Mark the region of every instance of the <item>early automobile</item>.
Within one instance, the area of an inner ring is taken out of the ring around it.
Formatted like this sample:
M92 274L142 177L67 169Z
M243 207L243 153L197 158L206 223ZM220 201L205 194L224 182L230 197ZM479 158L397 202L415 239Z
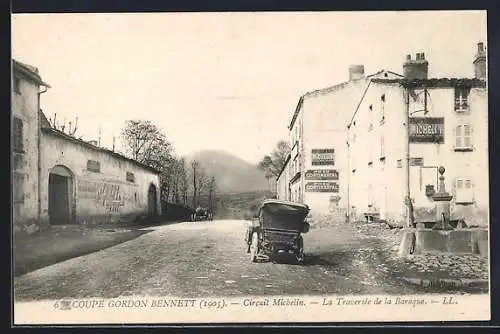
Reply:
M284 255L294 257L299 264L304 261L304 249L302 233L307 233L309 229L309 224L306 220L310 210L307 205L298 203L273 199L264 200L252 222L252 223L247 229L245 239L247 243L247 253L250 253L250 262L269 261L275 262L280 257Z
M213 215L212 214L208 209L200 207L198 207L194 212L192 215L192 221L212 220L213 219Z

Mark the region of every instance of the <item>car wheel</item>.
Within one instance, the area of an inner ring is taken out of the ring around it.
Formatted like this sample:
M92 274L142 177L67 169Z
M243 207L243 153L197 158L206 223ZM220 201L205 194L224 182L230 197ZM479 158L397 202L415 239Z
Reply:
M255 262L256 262L258 250L258 235L257 233L253 233L252 236L250 248L250 259L252 263Z

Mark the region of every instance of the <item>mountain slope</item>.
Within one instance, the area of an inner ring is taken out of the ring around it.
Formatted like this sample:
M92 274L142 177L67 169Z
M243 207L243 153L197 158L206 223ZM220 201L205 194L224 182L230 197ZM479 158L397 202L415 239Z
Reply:
M207 175L215 176L216 180L218 193L239 193L266 190L270 188L268 180L265 177L265 173L256 166L232 154L222 151L206 150L187 155L185 158L188 163L194 159L199 160Z

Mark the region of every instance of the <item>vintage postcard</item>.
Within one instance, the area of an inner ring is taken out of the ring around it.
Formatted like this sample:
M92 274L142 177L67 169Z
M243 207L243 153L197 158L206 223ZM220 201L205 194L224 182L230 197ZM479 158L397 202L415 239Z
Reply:
M490 320L487 15L486 11L384 12L249 12L70 14L12 14L12 209L14 325L342 322Z

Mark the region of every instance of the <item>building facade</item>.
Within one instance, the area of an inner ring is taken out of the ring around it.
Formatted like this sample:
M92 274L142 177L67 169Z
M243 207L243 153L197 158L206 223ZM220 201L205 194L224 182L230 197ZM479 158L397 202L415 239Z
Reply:
M347 169L348 159L346 147L347 136L346 125L353 110L366 89L367 85L372 78L382 78L393 79L403 77L393 72L383 70L371 75L365 76L363 65L354 65L349 68L349 81L338 84L334 86L306 93L300 98L289 125L289 140L292 148L286 164L278 179L278 198L304 203L310 206L312 214L335 214L339 219L343 219L347 216L348 186L348 176Z
M49 85L44 84L34 67L13 61L13 72L12 115L13 115L12 134L13 223L15 232L33 232L51 225L66 224L83 224L87 225L148 216L152 217L160 214L159 172L117 153L76 138L52 127L40 109L40 87Z
M349 214L354 220L373 215L400 225L409 222L408 198L412 201L414 222L435 221L434 203L432 197L438 186L438 167L445 167L445 183L447 191L452 195L451 210L452 219L464 218L467 224L478 225L488 225L489 197L488 158L488 106L486 76L486 61L484 45L479 43L478 52L473 62L475 78L428 78L428 63L423 53L418 53L415 60L408 56L403 66L405 77L401 79L391 79L379 78L373 79L348 124L349 175Z

